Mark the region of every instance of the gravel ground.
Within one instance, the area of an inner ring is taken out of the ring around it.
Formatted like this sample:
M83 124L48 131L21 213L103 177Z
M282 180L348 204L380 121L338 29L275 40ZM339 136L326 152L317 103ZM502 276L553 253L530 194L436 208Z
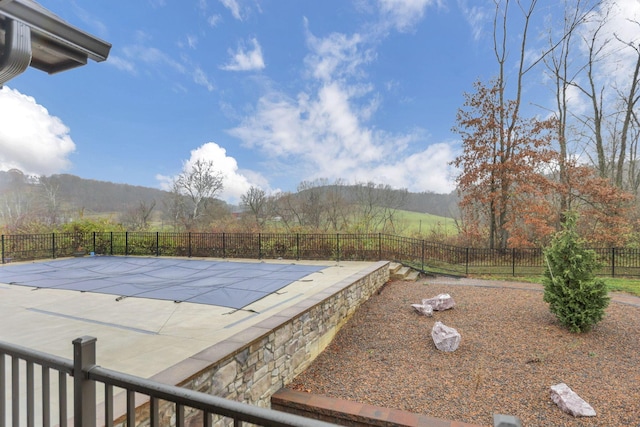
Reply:
M289 384L291 389L419 413L439 418L493 426L493 413L516 415L525 426L640 426L640 308L612 302L607 309L605 318L588 333L578 334L570 333L559 324L542 299L542 290L510 289L508 282L495 287L464 286L469 280L429 278L413 282L391 281L359 309L327 348L306 371ZM568 385L595 409L597 417L575 418L562 412L550 399L550 386L562 382ZM460 347L453 353L440 352L434 346L429 332L437 320L458 330L462 337ZM435 313L431 318L419 315L410 305L440 293L449 293L457 303L454 309Z

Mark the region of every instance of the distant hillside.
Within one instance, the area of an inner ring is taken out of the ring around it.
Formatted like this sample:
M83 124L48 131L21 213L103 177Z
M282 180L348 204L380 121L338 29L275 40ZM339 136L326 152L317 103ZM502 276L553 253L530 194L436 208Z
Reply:
M51 187L55 190L57 201L67 209L74 210L83 210L96 213L115 212L122 212L137 206L142 202L149 204L155 200L158 206L166 196L167 192L152 188L107 182L81 178L77 176L68 174L59 174L48 177ZM32 178L26 177L16 170L0 171L0 194L16 186L16 181L22 181L28 185L34 182Z
M459 210L458 206L459 198L455 192L447 194L440 194L428 192L423 192L421 193L408 193L405 210L423 213L427 213L443 217L456 218L459 216Z
M161 211L163 207L163 200L167 199L168 192L154 188L87 179L68 174L58 174L48 177L52 186L55 187L56 197L59 203L69 210L76 211L80 210L94 214L123 212L136 207L142 202L149 205L156 201L156 211ZM454 218L458 216L458 198L455 193L447 194L439 194L427 192L419 193L411 193L404 190L392 190L383 186L364 188L369 200L382 205L389 203L394 206L385 206L414 212L425 213L445 217ZM363 186L351 185L327 185L304 190L298 194L302 195L308 191L338 191L347 201L354 202L363 197ZM30 178L23 175L20 171L0 171L0 196L18 181L30 182Z
M95 212L115 212L125 211L129 208L138 206L141 201L148 204L155 201L159 206L168 193L162 190L140 186L135 186L81 178L73 175L64 174L51 176L59 182L59 195L61 199L76 207Z
M445 194L439 194L430 192L412 193L405 190L391 190L383 186L379 186L371 187L367 185L321 185L300 191L299 195L309 191L325 191L339 194L347 200L351 202L355 202L364 197L378 205L385 207L394 208L414 212L430 214L443 217L453 218L457 218L459 213L458 204L459 199L456 192ZM393 206L386 206L387 203Z

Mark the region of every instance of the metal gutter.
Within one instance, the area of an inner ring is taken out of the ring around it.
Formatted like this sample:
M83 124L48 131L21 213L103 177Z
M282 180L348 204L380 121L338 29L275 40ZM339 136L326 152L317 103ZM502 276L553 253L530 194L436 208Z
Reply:
M27 69L31 62L32 55L31 46L30 28L26 25L18 21L7 20L5 23L5 43L4 50L0 56L0 88L5 83L23 72Z
M41 48L46 49L50 52L72 59L74 63L64 63L59 67L54 67L44 70L51 73L70 68L86 63L86 59L78 62L77 57L90 58L98 63L106 60L112 45L69 24L33 0L0 0L0 17L5 16L7 21L14 20L30 26L33 41ZM34 45L34 66L36 66L37 53Z

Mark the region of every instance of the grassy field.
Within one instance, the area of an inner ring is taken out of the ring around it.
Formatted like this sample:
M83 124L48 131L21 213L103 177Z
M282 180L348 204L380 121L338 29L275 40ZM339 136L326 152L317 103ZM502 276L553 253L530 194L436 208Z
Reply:
M640 279L634 278L618 278L602 277L606 284L610 292L622 292L638 296L640 296ZM485 275L481 276L475 276L479 278L496 280L515 281L542 284L542 276L518 276L520 277L506 276Z
M402 225L404 226L403 234L410 235L427 235L431 234L446 235L454 235L458 232L455 224L454 219L425 213L414 212L402 210L398 212Z

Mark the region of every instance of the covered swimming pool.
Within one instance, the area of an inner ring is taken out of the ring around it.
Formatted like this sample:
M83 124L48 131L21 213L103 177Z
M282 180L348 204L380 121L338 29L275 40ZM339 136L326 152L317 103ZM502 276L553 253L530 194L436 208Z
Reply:
M4 265L0 268L0 283L38 288L72 290L116 295L120 297L135 297L214 305L240 309L284 287L326 267L317 265L306 265L302 263L277 264L258 262L237 262L214 260L105 256L90 256L24 264Z

